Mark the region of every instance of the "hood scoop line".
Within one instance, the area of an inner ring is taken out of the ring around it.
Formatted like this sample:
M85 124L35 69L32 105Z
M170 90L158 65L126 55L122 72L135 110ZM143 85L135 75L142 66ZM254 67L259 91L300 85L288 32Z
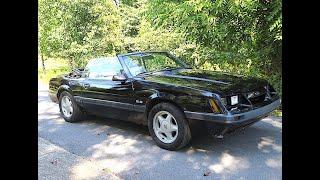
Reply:
M213 80L202 78L195 77L183 76L179 75L175 75L161 74L161 76L172 77L186 79L195 80L204 81L216 83L221 84L229 85L231 83L228 83L220 81Z

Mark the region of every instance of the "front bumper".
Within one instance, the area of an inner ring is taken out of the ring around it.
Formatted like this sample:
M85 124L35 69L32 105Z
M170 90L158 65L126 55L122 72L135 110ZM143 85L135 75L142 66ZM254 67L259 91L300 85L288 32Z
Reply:
M187 119L200 120L208 121L213 122L231 124L235 124L240 123L254 119L255 119L266 116L280 105L280 99L278 99L273 102L265 106L246 112L232 115L233 114L227 114L229 115L224 114L220 114L206 113L196 112L184 111Z
M214 129L214 133L212 134L218 135L222 135L240 128L247 127L265 117L280 105L280 99L278 99L267 105L247 112L236 114L221 114L205 113L195 112L185 111L186 118L188 119L205 121L209 127Z

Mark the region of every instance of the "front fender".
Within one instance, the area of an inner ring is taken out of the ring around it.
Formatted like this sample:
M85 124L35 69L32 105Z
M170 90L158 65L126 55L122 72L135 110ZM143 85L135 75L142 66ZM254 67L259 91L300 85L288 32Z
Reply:
M57 96L58 100L60 95L62 93L60 92L66 91L70 93L72 96L73 94L73 93L70 87L71 86L65 85L61 85L58 89Z
M183 111L208 112L212 111L209 107L208 101L208 97L207 96L199 95L192 95L185 93L178 92L176 93L166 92L162 92L154 89L154 93L150 95L147 99L146 104L146 112L148 113L151 108L155 105L162 102L167 102L171 103L175 105Z

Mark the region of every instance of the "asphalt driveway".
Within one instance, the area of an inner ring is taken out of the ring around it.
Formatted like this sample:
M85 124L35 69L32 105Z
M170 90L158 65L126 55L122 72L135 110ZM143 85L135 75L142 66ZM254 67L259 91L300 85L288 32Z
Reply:
M235 133L222 139L216 139L206 134L205 133L192 139L191 145L184 149L175 152L164 150L155 145L148 133L147 127L145 127L122 121L101 118L89 117L84 121L77 123L67 123L59 115L58 105L49 101L47 88L39 83L38 100L38 130L39 138L51 143L65 151L91 162L91 166L95 166L103 172L110 173L121 179L282 179L282 123L281 119L273 117L269 117L262 120L244 130ZM56 174L50 175L60 177L58 173L64 173L65 179L77 179L70 175L73 166L81 167L81 161L77 161L77 164L72 163L66 167L69 171L55 171ZM53 160L40 167L48 167L44 170L50 171L59 166L59 161ZM92 173L88 179L98 179L101 175ZM39 174L39 179L46 179L46 173ZM83 164L84 169L87 167Z

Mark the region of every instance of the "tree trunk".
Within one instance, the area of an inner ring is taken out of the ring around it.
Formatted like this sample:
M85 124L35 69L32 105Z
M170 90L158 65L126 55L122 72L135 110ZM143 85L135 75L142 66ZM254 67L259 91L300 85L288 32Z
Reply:
M43 54L41 54L41 56L42 67L44 74L46 73L45 62L44 64L45 60L43 56Z
M73 59L71 58L70 57L68 62L71 69L73 69L74 68Z

